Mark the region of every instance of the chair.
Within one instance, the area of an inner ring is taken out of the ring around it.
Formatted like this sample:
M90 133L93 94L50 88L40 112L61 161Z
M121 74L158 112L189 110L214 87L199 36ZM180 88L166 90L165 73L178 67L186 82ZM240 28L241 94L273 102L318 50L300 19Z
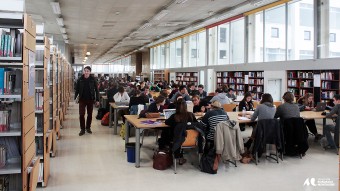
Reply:
M294 118L284 119L282 123L283 125L283 130L285 141L285 154L287 155L294 156L298 155L301 158L309 148L308 143L308 131L304 122L304 119L300 117L296 118Z
M259 104L259 102L257 101L253 101L253 105L255 110L256 108Z
M235 109L237 105L235 104L223 104L224 111L227 112L231 112Z
M274 160L278 163L279 163L279 157L278 152L280 152L280 157L282 161L283 159L284 145L284 141L283 132L280 123L278 119L262 119L264 120L259 120L256 127L255 138L253 149L253 155L255 156L255 160L256 166L259 162L258 158L261 157L266 145L269 144L275 145L276 149L275 148L276 151L275 156L274 154L270 153L270 155L265 158L270 158ZM273 155L276 157L274 159Z
M207 96L215 96L215 92L211 92L207 94L209 95Z
M273 104L274 104L276 108L283 103L280 101L274 101Z
M184 141L181 145L180 148L181 150L186 149L198 149L198 161L200 161L201 155L200 150L199 146L200 147L204 148L205 142L205 136L202 130L196 127L189 127L191 125L188 125L188 129L189 128L195 128L193 129L189 129L185 130L186 132L186 136ZM177 174L177 160L174 155L174 151L173 153L173 159L174 169L174 173ZM201 138L202 143L201 146L199 142Z

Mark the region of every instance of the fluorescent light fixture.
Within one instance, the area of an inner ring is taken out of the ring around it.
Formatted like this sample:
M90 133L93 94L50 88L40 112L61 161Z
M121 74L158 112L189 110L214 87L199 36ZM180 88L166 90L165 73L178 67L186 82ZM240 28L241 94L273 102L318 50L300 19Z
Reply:
M251 2L251 6L252 5L257 7L262 5L265 3L266 3L267 0L252 0Z
M157 15L154 16L153 20L160 20L168 14L171 12L168 10L164 10L160 11Z
M187 2L189 0L177 0L176 3L177 4L183 4Z
M57 24L60 26L64 26L63 18L56 18Z
M0 5L1 3L0 10L2 12L24 12L24 1L22 0L16 0L6 1L0 0Z
M60 5L59 2L52 2L50 3L54 14L60 15L61 13Z
M67 34L62 34L62 35L64 39L65 40L69 39L68 38Z
M66 42L68 45L69 41L70 40L65 40L65 44Z
M84 60L87 60L88 58L89 57L85 57Z
M89 52L87 52L86 55L89 56L92 54Z
M148 22L146 23L139 28L138 30L143 30L152 26L152 24ZM126 38L127 38L127 37L126 36Z
M39 25L41 24L37 24L36 27L36 33L39 34L44 34L44 25L43 24Z
M66 33L66 29L63 27L61 27L60 30L62 34L65 34Z

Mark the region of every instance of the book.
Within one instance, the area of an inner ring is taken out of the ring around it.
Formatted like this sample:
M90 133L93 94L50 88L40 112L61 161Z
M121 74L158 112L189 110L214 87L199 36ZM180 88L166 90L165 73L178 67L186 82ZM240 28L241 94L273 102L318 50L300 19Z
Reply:
M0 95L3 95L4 93L4 76L5 72L4 74L4 68L0 68Z

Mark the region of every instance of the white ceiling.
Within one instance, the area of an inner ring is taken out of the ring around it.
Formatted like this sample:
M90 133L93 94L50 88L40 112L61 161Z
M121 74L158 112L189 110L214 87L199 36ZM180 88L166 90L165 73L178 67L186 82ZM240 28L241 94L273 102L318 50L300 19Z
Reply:
M132 51L158 39L166 36L176 31L181 30L193 24L206 19L217 13L220 13L239 4L246 2L246 0L187 0L183 5L176 2L184 0L77 0L59 0L62 18L63 18L72 54L75 58L75 63L80 64L83 62L86 52L90 50L91 54L86 64L93 64L106 62L116 57ZM33 15L36 19L44 23L45 27L45 33L48 35L53 35L55 40L63 40L62 36L56 21L57 16L53 12L50 4L51 0L26 0L26 12ZM168 14L159 20L155 20L154 16L164 9L168 10ZM138 29L147 22L151 23L151 27L143 29Z

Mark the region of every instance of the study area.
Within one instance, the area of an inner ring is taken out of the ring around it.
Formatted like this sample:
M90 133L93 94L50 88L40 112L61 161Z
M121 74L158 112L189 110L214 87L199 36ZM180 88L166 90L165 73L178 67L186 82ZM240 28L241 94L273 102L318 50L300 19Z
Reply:
M339 126L340 127L340 2L336 0L156 0L0 0L0 190L8 191L63 190L173 190L177 189L196 190L269 190L290 191L340 190Z

